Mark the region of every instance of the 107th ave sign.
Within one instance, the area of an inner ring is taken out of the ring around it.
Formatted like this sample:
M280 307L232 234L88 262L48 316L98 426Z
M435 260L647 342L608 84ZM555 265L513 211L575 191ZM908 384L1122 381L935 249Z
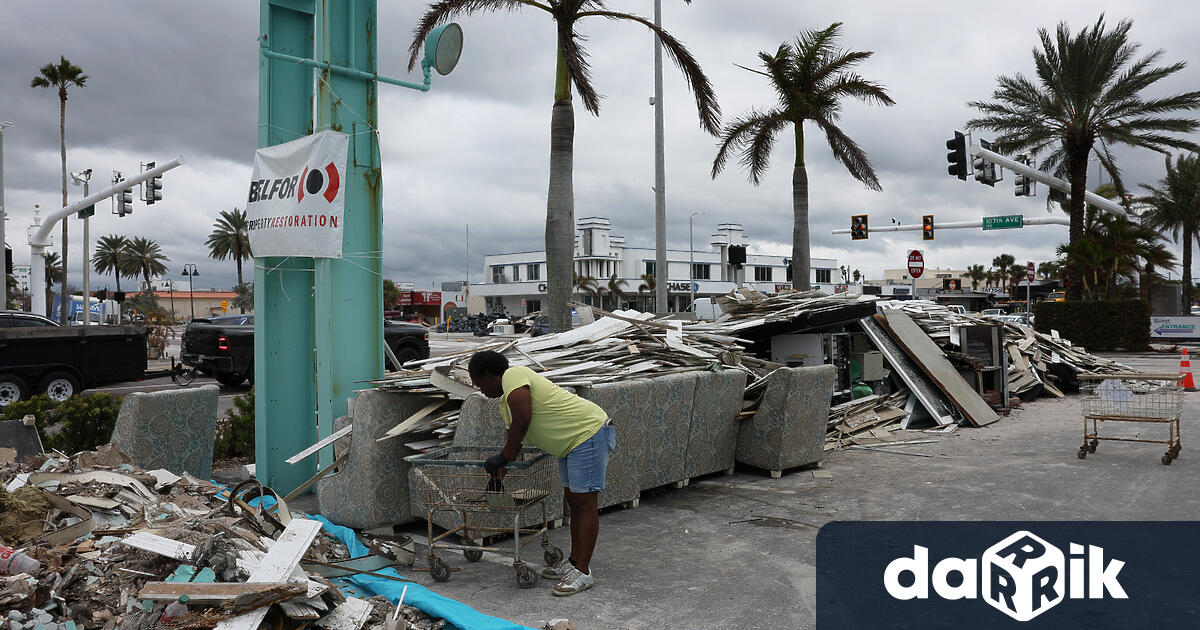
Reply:
M1023 215L1004 215L1000 216L983 217L982 222L982 229L987 230L1021 228L1023 227Z

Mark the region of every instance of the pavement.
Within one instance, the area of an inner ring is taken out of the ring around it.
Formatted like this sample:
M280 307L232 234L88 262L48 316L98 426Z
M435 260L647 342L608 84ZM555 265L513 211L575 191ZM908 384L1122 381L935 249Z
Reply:
M447 583L434 583L427 573L413 572L412 577L433 590L489 614L534 627L544 620L566 617L577 630L690 628L802 628L815 626L815 542L819 527L832 521L937 520L1200 520L1200 456L1188 455L1200 449L1185 442L1181 455L1170 467L1160 464L1163 445L1102 442L1096 454L1078 460L1082 423L1078 395L1059 400L1046 398L1026 404L987 428L962 428L932 444L893 447L932 458L857 450L833 451L819 467L833 478L814 478L813 470L792 470L775 480L762 470L739 466L731 477L722 474L696 479L683 489L664 488L643 492L639 507L602 511L598 548L592 564L598 585L568 599L552 596L548 579L529 591L517 589L510 558L488 552L480 563L467 563L460 553L439 552L451 566L460 568ZM1178 368L1178 354L1105 354L1146 371L1172 371ZM1194 435L1200 418L1200 392L1186 395L1182 434ZM552 542L566 551L570 532L561 528L549 531ZM423 542L426 527L420 522L397 528ZM528 559L540 567L540 551L534 544ZM418 543L418 558L426 552Z

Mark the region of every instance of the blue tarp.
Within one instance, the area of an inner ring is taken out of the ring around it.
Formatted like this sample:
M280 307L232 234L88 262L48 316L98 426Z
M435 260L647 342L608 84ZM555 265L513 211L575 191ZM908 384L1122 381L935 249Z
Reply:
M403 589L407 586L404 603L419 609L432 616L443 619L460 630L532 630L527 627L483 614L464 604L438 594L421 585L413 583L404 583L366 575L359 575L337 579L350 583L375 595L382 595L394 603L398 602ZM320 515L309 516L321 522L325 530L347 545L351 558L368 555L368 549L356 537L352 529L334 524ZM392 567L377 572L399 576Z

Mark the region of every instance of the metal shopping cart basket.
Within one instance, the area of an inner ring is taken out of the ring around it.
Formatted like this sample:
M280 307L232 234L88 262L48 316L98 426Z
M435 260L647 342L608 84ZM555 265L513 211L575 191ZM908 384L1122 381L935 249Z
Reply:
M517 583L522 588L530 588L537 583L540 574L521 560L521 550L540 534L544 560L551 565L563 559L562 551L550 543L545 499L558 488L557 466L553 457L535 448L524 447L517 458L506 466L506 475L497 482L483 468L486 458L496 452L496 447L452 446L434 452L407 457L421 498L427 509L429 550L428 559L430 573L435 581L444 582L450 578L451 568L435 554L438 549L462 550L467 561L475 562L481 559L484 551L504 553L504 548L483 545L481 539L489 534L513 534L512 552ZM441 511L457 513L461 524L434 537L434 513ZM541 525L522 528L523 513L537 507L541 508ZM456 534L461 540L461 545L445 541Z
M1166 444L1169 448L1161 458L1162 464L1169 465L1181 452L1180 419L1183 408L1183 392L1177 385L1180 375L1127 373L1115 374L1085 374L1078 375L1082 387L1083 443L1076 455L1083 460L1089 453L1095 453L1101 440ZM1148 439L1144 437L1106 437L1100 435L1101 422L1167 424L1167 439Z

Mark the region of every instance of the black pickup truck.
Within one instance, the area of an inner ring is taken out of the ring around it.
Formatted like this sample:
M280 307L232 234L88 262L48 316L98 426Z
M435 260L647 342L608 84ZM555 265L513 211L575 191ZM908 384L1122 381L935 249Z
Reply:
M55 401L62 401L89 387L106 383L140 379L147 375L147 332L144 326L83 326L61 327L44 317L15 311L0 311L0 407L25 399L34 394L45 392Z
M254 335L254 315L226 315L197 318L188 323L182 336L180 356L182 363L212 374L217 381L226 386L238 385L248 379L253 385ZM385 341L401 362L429 358L428 333L426 328L417 324L385 320L384 331Z

